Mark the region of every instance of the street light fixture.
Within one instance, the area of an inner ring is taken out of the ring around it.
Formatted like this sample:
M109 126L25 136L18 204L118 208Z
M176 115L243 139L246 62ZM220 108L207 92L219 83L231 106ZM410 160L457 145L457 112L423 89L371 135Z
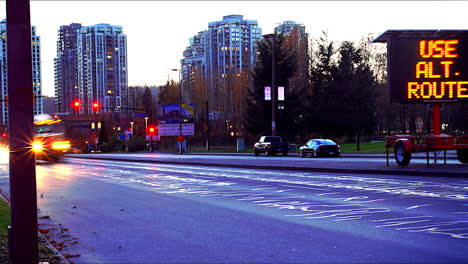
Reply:
M145 126L146 136L148 133L147 134L148 129L148 117L144 117L145 121Z
M271 88L272 113L272 121L271 125L272 129L272 135L276 135L276 98L275 77L275 50L276 34L274 33L272 34L263 35L264 39L269 39L272 43L271 42L272 58L272 73Z
M146 142L148 135L148 117L146 117L148 116L144 117L145 121L145 142ZM150 148L150 152L152 152L151 149L151 145ZM150 136L150 142L151 140L151 134Z
M179 136L182 137L182 129L181 114L182 110L181 108L182 100L182 96L181 79L181 71L178 69L172 69L172 71L178 71L178 76L179 94ZM180 142L179 145L179 154L183 153L182 152L182 142Z

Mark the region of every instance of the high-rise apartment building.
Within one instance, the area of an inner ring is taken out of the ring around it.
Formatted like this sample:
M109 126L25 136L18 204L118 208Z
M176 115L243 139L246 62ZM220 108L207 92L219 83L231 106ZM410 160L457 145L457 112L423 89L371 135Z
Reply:
M181 68L182 80L184 81L186 94L192 94L194 91L194 87L196 84L196 80L204 79L205 52L205 31L202 31L190 39L190 45L184 50L183 55L183 59L181 59ZM185 99L188 99L187 95Z
M229 118L228 116L224 116L232 105L232 80L233 76L238 75L244 70L252 68L256 61L256 54L257 50L256 43L262 36L261 28L259 28L256 20L244 20L242 15L229 15L223 17L222 21L209 22L207 30L198 33L191 41L190 45L184 52L184 59L181 60L183 76L184 91L189 91L193 81L194 72L202 72L211 111L215 112L224 118Z
M209 23L206 33L206 64L207 72L223 76L233 71L237 73L243 69L254 64L256 56L256 41L262 37L260 29L256 20L244 20L242 15L229 15L223 17L223 20Z
M291 33L296 32L302 37L307 37L307 34L305 30L305 26L302 24L297 23L294 21L284 21L284 22L276 27L274 31L275 31L276 34L293 34Z
M82 26L78 24L72 24L68 26L62 26L59 32L59 40L57 44L57 53L55 75L56 81L57 109L64 112L73 113L72 101L76 99L80 101L82 105L79 113L92 113L92 104L99 103L99 112L118 112L120 108L126 108L128 104L127 47L126 37L121 26L115 26L107 24L99 24L91 26Z
M276 27L274 31L277 36L281 34L285 36L285 40L283 44L289 50L295 53L296 59L296 71L293 75L288 82L288 87L286 87L286 94L294 92L301 93L305 92L308 86L306 84L308 83L309 67L310 64L308 54L308 34L305 30L305 25L297 23L293 21L285 21Z
M78 81L78 37L80 36L82 27L81 24L75 23L71 23L73 24L61 26L58 32L57 51L57 56L54 60L55 76L55 111L58 113L73 113L72 102L80 99Z
M7 105L8 91L7 62L7 43L6 39L7 37L6 18L0 22L0 90L1 94L0 109L0 116L2 124L7 124L8 120L8 109ZM32 54L32 78L33 82L32 86L34 97L34 114L40 114L43 112L42 97L41 74L40 41L40 37L36 35L36 29L34 25L31 28Z

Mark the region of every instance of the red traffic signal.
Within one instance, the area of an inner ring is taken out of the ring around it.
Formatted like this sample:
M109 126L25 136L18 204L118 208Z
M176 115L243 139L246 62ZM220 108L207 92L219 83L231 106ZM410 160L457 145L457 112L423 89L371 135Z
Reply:
M92 106L93 112L97 113L99 109L99 103L97 102L93 102Z
M149 126L148 129L148 135L152 137L153 136L157 135L158 134L158 130L156 126Z
M81 104L79 100L74 100L72 104L74 109L77 110L79 110L81 106Z

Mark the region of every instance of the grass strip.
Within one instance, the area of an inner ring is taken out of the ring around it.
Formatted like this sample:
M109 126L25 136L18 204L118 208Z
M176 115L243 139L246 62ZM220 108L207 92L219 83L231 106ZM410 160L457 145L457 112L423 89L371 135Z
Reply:
M385 143L383 142L366 142L364 143L360 143L360 148L359 152L357 149L357 145L356 143L352 143L340 144L342 154L382 154L386 153Z
M8 238L7 240L8 232L8 226L11 224L10 219L10 208L8 204L4 200L0 198L0 263L8 263ZM44 238L39 237L39 242L38 246L39 252L39 262L48 262L51 264L58 264L62 263L60 257L56 255L54 251L48 247L46 242Z

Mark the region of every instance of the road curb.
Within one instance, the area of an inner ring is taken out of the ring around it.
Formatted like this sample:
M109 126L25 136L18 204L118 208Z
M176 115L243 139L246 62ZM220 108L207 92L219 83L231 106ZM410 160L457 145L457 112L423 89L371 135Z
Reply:
M171 161L151 160L142 158L128 159L130 158L100 157L97 156L93 157L88 156L84 157L74 156L72 158L109 160L118 161L151 163L166 164L175 164L197 166L219 167L230 168L256 169L267 170L288 170L292 171L315 172L341 173L360 174L373 174L390 175L413 176L441 177L452 178L468 178L468 173L460 172L450 172L428 171L419 171L397 170L356 169L334 168L306 167L275 166L253 165L225 164L182 161Z
M70 264L70 261L67 260L61 252L57 250L45 236L39 232L38 233L38 238L40 239L42 238L47 247L59 258L62 264ZM0 199L3 199L10 207L10 202L0 191ZM42 263L44 262L39 262Z

